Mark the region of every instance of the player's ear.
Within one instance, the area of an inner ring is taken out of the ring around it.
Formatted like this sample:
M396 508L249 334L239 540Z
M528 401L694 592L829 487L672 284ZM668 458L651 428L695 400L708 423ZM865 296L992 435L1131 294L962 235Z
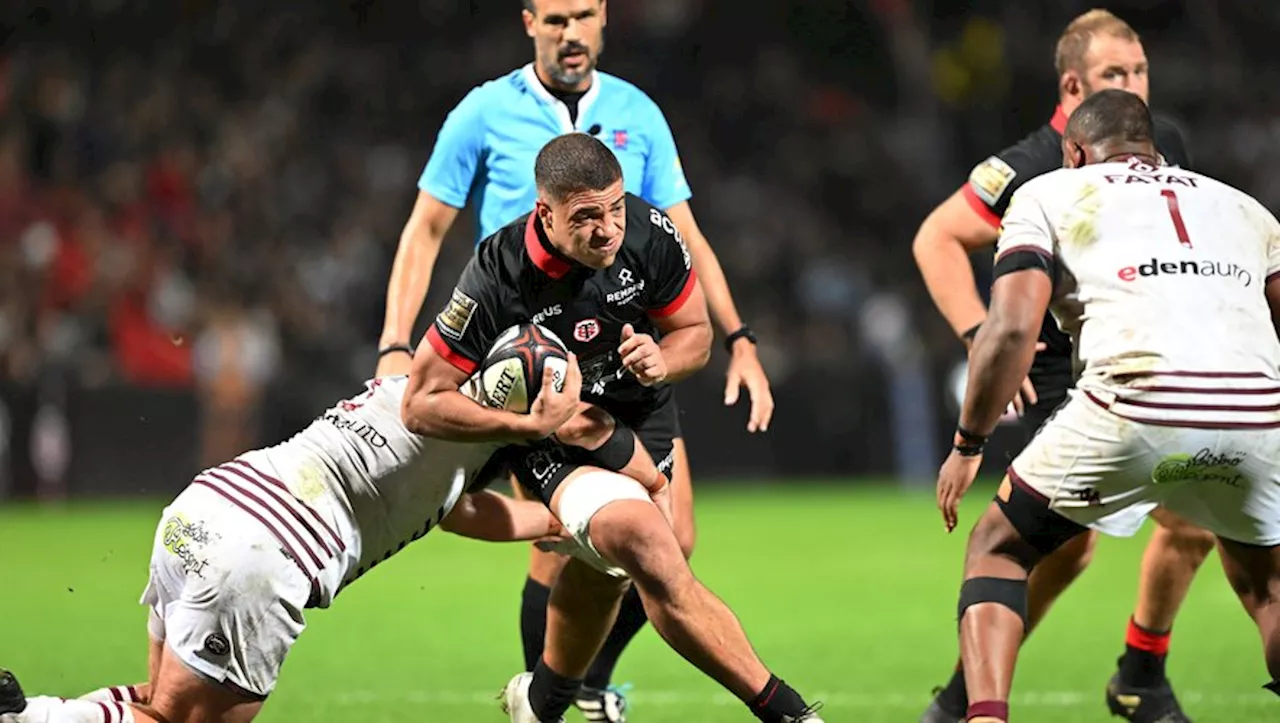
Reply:
M1070 97L1083 99L1083 84L1080 77L1076 71L1072 70L1067 70L1062 75L1060 79L1060 95L1064 97Z
M1085 152L1082 146L1069 139L1064 138L1062 143L1064 159L1063 164L1064 168L1078 168L1084 166L1086 161Z
M601 27L607 27L607 0L600 0L600 9Z
M553 232L553 215L552 210L549 205L541 200L535 201L535 207L534 211L538 218L541 222L545 231L549 233Z

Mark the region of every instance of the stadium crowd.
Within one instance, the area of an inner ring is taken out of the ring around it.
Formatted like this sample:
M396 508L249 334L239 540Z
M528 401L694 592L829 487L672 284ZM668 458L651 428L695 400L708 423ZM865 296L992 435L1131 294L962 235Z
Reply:
M517 4L421 0L417 3L289 4L207 1L99 0L56 11L18 7L4 10L9 35L0 48L0 381L26 386L54 374L82 385L193 386L234 438L269 387L308 408L339 393L372 370L387 273L421 168L443 115L472 86L528 61L530 47L518 24ZM613 2L603 68L632 80L660 101L675 132L701 224L717 249L742 312L759 334L763 359L777 383L809 371L845 372L861 363L907 368L904 358L937 380L962 351L929 303L910 256L909 242L921 217L964 179L971 165L1049 116L1053 95L1050 48L1064 21L1087 3L816 2L749 11L708 0ZM1153 104L1186 126L1197 164L1280 208L1280 130L1274 64L1257 62L1280 23L1278 7L1228 3L1200 14L1175 2L1109 3L1142 32L1153 68ZM442 255L442 278L469 254L472 227L457 225ZM705 374L693 381L716 395L721 375ZM438 308L447 289L435 288L425 308Z

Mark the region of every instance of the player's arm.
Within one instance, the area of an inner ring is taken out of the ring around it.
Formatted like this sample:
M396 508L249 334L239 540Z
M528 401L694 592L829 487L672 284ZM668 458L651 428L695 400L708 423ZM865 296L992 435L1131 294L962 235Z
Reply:
M451 111L441 128L430 157L419 180L419 194L401 235L388 284L384 324L380 340L380 350L409 347L414 324L428 291L434 265L444 237L465 204L483 153L485 131L482 120L483 100L480 88L471 92ZM378 375L403 374L409 370L409 353L393 351L379 357Z
M435 262L445 236L456 218L459 209L444 203L425 191L419 191L415 205L400 237L388 284L384 323L379 342L379 350L409 347L414 325L427 294ZM382 355L379 366L379 376L405 372L409 365L410 355L397 350Z
M441 522L442 528L455 534L474 539L496 542L508 542L534 540L560 534L562 527L546 507L540 502L520 500L488 491L481 491L463 495L450 513Z
M691 276L691 290L685 302L678 309L661 314L652 314L653 322L663 334L658 346L666 365L665 382L679 382L705 366L710 357L713 334L705 297L698 279Z
M970 356L968 384L959 426L967 432L982 437L989 436L1031 367L1041 326L1051 298L1056 270L1053 238L1040 205L1033 197L1015 203L1006 217L995 265L991 304L986 320L978 332Z
M999 217L990 212L985 215L974 209L966 195L970 192L962 188L933 210L920 227L914 239L912 250L926 286L936 306L958 336L968 342L972 339L971 335L966 339L965 334L976 328L986 318L987 312L978 291L974 274L969 259L970 253L993 244L996 240Z

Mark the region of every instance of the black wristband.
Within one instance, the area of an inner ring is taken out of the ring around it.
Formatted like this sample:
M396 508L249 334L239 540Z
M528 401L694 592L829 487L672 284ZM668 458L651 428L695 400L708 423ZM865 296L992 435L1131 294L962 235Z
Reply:
M380 358L392 353L399 352L403 352L407 354L412 358L414 354L414 350L409 344L393 344L379 349L378 356Z
M969 342L973 341L982 325L982 322L980 322L961 334L961 338Z
M974 433L958 425L956 429L956 433L964 443L974 445L984 445L988 440L988 436Z
M971 432L963 427L958 425L956 429L956 435L962 440L953 447L960 456L969 457L975 457L981 455L988 440L987 436L981 435Z
M746 339L753 345L758 345L758 339L748 325L744 325L737 330L727 336L724 342L725 349L731 351L734 343L740 339Z

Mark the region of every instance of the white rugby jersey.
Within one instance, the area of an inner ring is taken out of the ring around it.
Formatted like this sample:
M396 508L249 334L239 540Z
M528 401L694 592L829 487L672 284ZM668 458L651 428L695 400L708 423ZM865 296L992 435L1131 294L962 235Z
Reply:
M398 376L369 380L362 394L334 405L300 433L280 445L243 454L235 460L201 472L192 483L211 488L259 520L279 541L282 548L313 582L312 606L326 607L341 588L430 531L452 510L473 475L481 469L500 445L457 443L427 438L411 433L401 422L401 403L408 377Z
M1061 328L1073 338L1078 389L1095 402L1123 418L1155 424L1204 428L1280 428L1280 349L1264 290L1267 280L1280 270L1280 223L1254 198L1219 181L1190 171L1151 165L1135 156L1120 161L1054 171L1028 182L1016 193L1003 220L996 258L996 275L1037 266L1049 270L1054 280L1051 309Z

